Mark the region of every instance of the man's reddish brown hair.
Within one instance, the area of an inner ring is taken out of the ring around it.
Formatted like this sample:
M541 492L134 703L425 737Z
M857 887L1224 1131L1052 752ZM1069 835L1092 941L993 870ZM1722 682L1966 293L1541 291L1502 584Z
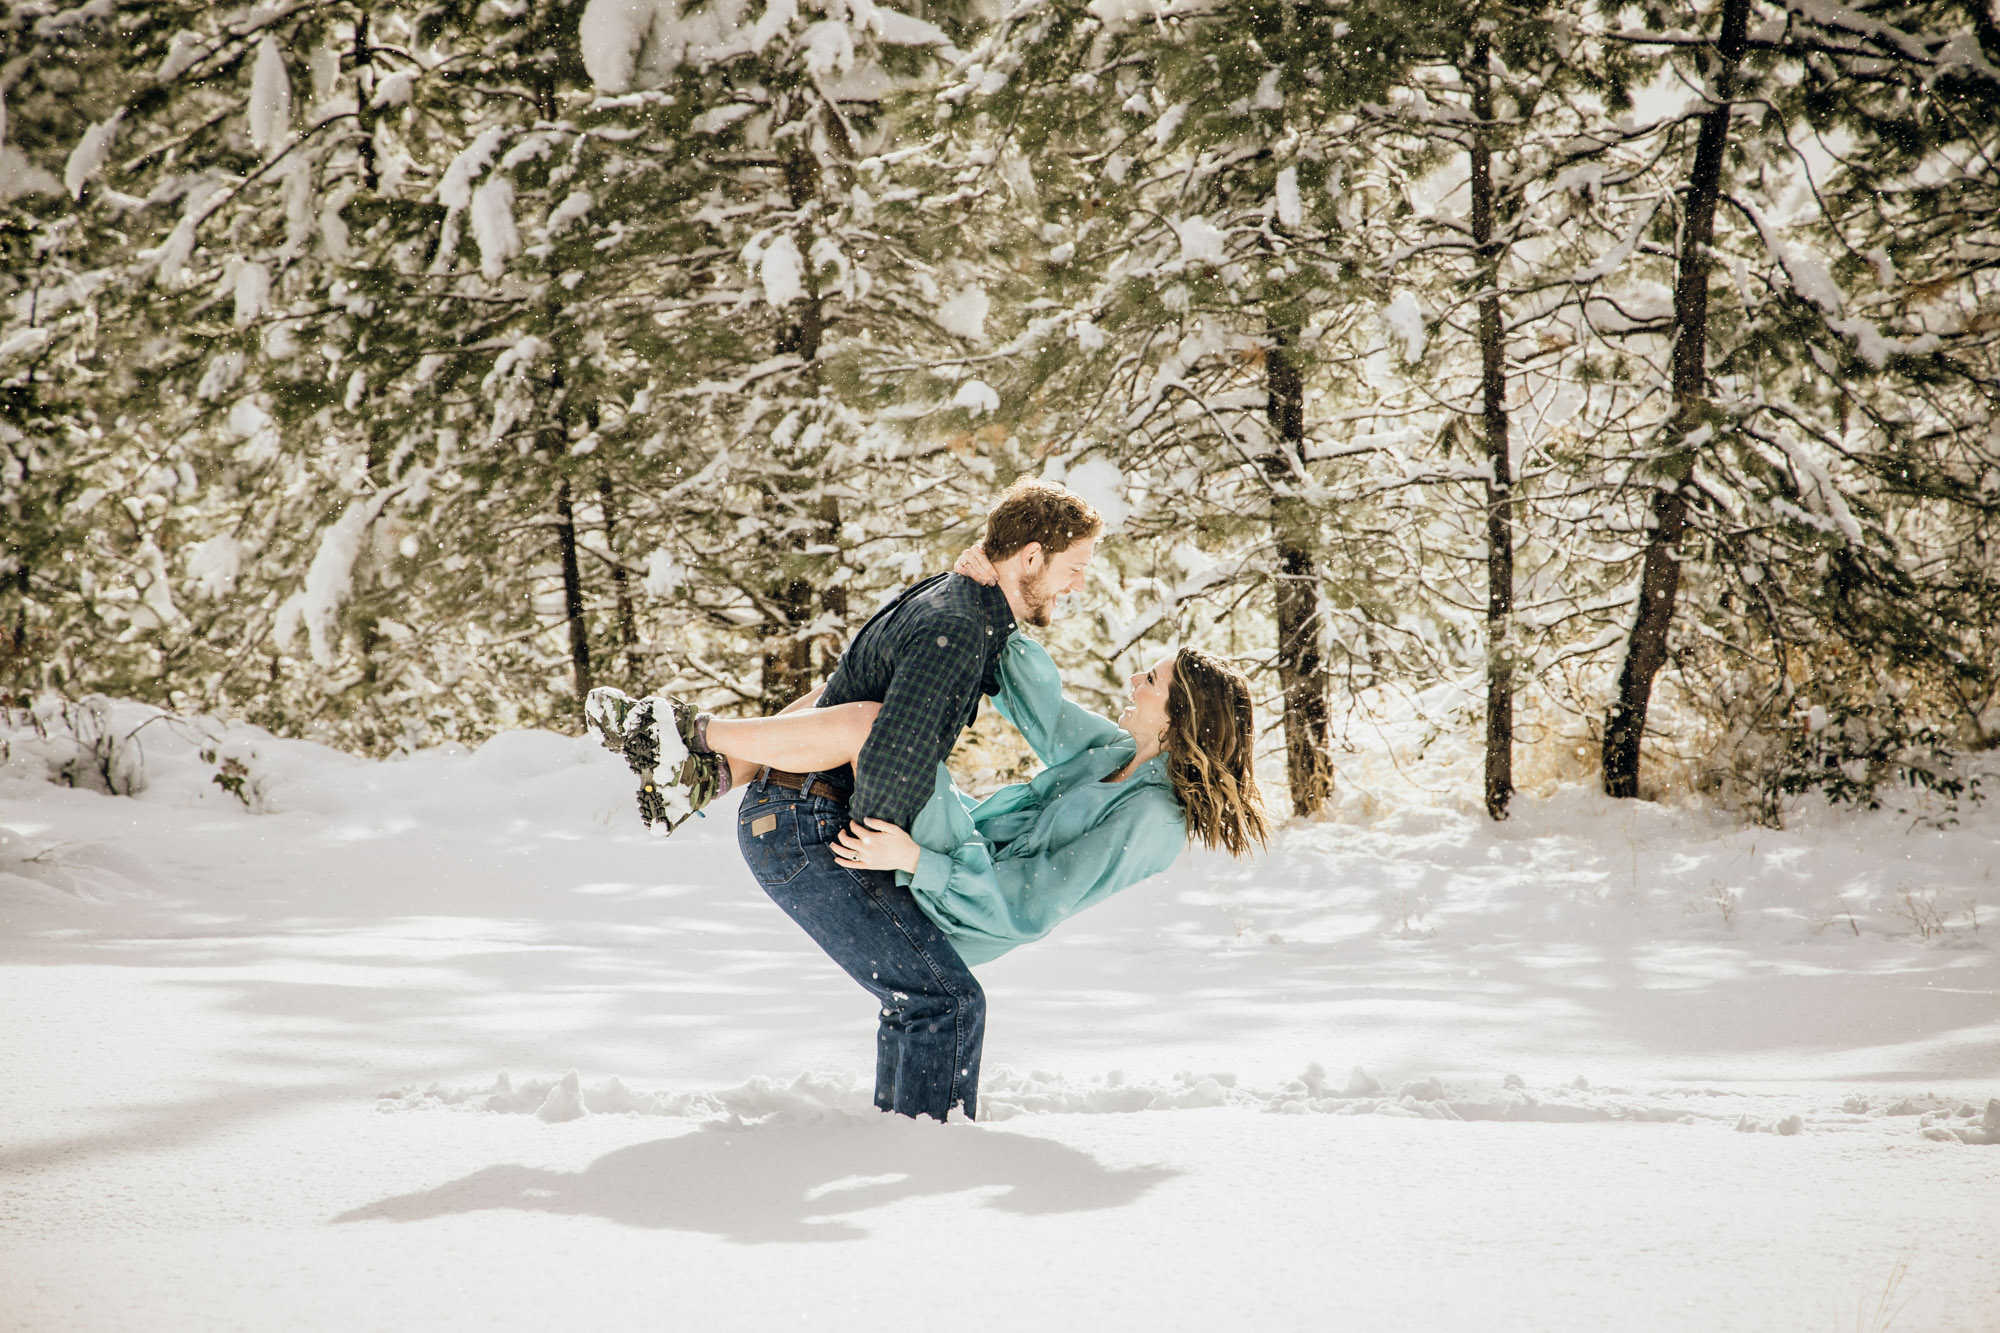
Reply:
M1010 557L1031 543L1039 543L1046 557L1059 554L1081 540L1098 536L1103 530L1103 519L1087 501L1058 485L1036 479L1023 479L1013 484L989 513L982 545L988 559L997 563Z

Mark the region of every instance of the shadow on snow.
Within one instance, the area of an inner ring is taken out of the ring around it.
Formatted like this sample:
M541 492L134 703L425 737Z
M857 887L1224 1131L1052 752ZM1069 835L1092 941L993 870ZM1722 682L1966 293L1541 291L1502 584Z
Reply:
M578 1173L507 1164L491 1166L427 1191L382 1199L336 1216L335 1223L375 1220L410 1222L497 1209L596 1217L625 1226L709 1233L741 1244L858 1240L869 1234L853 1215L915 1199L978 1192L992 1208L1022 1216L1125 1208L1178 1172L1158 1165L1112 1169L1080 1150L1032 1136L965 1125L944 1126L872 1119L852 1122L762 1126L716 1125L611 1151Z

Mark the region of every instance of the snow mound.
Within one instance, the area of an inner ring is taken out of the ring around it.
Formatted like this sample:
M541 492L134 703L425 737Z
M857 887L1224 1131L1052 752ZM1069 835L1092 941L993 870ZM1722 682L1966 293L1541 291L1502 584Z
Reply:
M0 826L0 904L56 894L95 904L154 897L157 889L155 878L140 859L107 843L47 841Z
M979 1120L994 1123L1034 1115L1112 1115L1225 1108L1289 1115L1376 1116L1444 1122L1497 1121L1555 1124L1674 1124L1789 1137L1805 1133L1870 1132L1889 1139L2000 1145L2000 1098L1987 1100L1984 1110L1924 1094L1877 1106L1858 1096L1806 1106L1797 1092L1759 1093L1685 1086L1638 1091L1620 1086L1594 1090L1586 1078L1535 1090L1513 1074L1498 1082L1420 1077L1402 1082L1392 1093L1359 1066L1337 1090L1317 1062L1281 1087L1245 1087L1234 1073L1185 1071L1169 1079L1128 1079L1119 1069L1078 1081L1045 1071L1022 1072L1000 1065L982 1077ZM615 1076L587 1085L573 1068L558 1079L515 1082L506 1071L484 1085L403 1087L380 1094L376 1108L383 1113L442 1109L533 1116L554 1124L593 1115L624 1114L687 1120L778 1123L876 1115L867 1089L854 1072L805 1071L788 1081L759 1075L738 1086L716 1090L637 1091Z
M585 1087L574 1068L556 1080L528 1079L517 1085L504 1070L489 1084L472 1087L450 1087L435 1083L421 1089L394 1089L379 1096L376 1109L385 1112L438 1109L534 1115L553 1124L594 1114L627 1114L699 1120L779 1121L820 1119L828 1116L873 1114L872 1097L852 1073L832 1074L808 1070L788 1082L759 1076L733 1088L679 1092L636 1092L615 1076Z
M631 773L591 738L537 730L502 732L471 752L454 743L428 748L388 761L366 761L312 741L276 737L260 726L206 715L174 715L141 703L96 697L73 704L53 698L0 719L0 796L34 801L53 787L99 792L182 809L197 808L247 816L307 814L334 818L337 838L421 825L435 830L522 827L604 835L603 811L629 808Z

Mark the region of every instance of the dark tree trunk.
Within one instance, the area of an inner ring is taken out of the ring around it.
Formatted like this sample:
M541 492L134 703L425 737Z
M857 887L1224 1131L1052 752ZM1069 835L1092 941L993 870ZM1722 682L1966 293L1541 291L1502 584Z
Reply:
M1683 442L1705 416L1709 256L1723 171L1736 73L1745 49L1750 0L1724 0L1718 42L1709 67L1713 101L1701 118L1680 238L1675 289L1672 382L1675 405L1671 433ZM1653 682L1667 660L1670 628L1677 601L1681 541L1689 508L1685 487L1694 462L1684 445L1664 461L1665 475L1650 504L1651 529L1644 554L1637 607L1614 702L1607 713L1602 751L1602 787L1613 798L1638 796L1641 746Z
M1495 244L1495 192L1487 127L1492 115L1490 35L1483 31L1474 37L1471 71L1472 107L1478 123L1470 153L1472 229L1479 256L1477 280L1482 290L1477 306L1477 328L1480 347L1483 433L1490 474L1485 486L1488 579L1487 626L1487 696L1484 790L1486 810L1495 821L1506 818L1514 786L1512 776L1514 680L1511 627L1514 592L1511 458L1506 394L1504 328L1498 286L1500 249Z
M1278 636L1277 666L1282 695L1288 781L1295 815L1317 814L1331 793L1333 773L1328 753L1329 719L1326 676L1318 642L1320 620L1317 567L1310 526L1295 500L1279 500L1275 515L1278 574L1274 599ZM1296 357L1297 329L1274 330L1266 359L1268 417L1281 452L1266 460L1267 473L1281 485L1304 463L1303 377Z
M838 589L819 590L808 577L791 577L768 589L768 598L781 617L767 635L763 662L762 703L767 712L775 713L812 688L814 681L812 639L805 633L817 611ZM810 256L810 233L802 227L798 236L804 268L804 294L786 308L773 350L780 355L796 355L809 364L816 361L823 334L823 304ZM820 162L807 147L794 141L780 159L789 202L795 210L806 210L817 201L821 182ZM780 480L766 496L766 512L783 517L793 504L798 485L785 475L796 470L779 459ZM780 558L798 563L808 542L804 533L797 531L786 542ZM830 531L819 525L828 537L837 532L837 520Z
M817 544L828 547L837 547L841 522L839 505L836 498L829 496L822 499ZM820 609L822 614L844 626L849 609L848 593L845 583L830 583L820 593ZM821 679L829 678L836 666L847 638L843 630L822 637L822 650L817 672Z
M28 662L29 624L29 603L31 591L31 575L30 568L23 551L23 557L13 573L16 594L19 600L11 636L11 643L8 656L25 666ZM19 677L25 681L26 676ZM9 676L14 674L10 669Z
M577 547L570 481L565 477L559 484L557 496L557 533L564 589L565 612L568 625L573 673L579 711L592 686L592 674Z
M801 241L805 294L787 308L776 346L778 355L795 354L808 363L816 360L823 333L823 314L814 267L810 257L810 237L802 227L800 236L793 237L795 244ZM810 150L795 141L781 159L788 200L794 210L804 210L817 199L821 178L820 164Z
M371 193L379 190L379 166L374 138L376 115L372 102L375 87L371 45L369 37L369 10L364 6L357 8L352 51L357 90L357 122L361 131L357 147L361 163L364 184Z
M784 582L776 589L772 599L782 618L767 640L763 658L762 703L767 713L775 713L812 688L811 640L798 632L812 619L814 588L808 580L796 578Z
M613 584L620 646L623 651L627 684L635 688L642 686L635 609L630 589L628 572L617 551L616 540L617 512L613 484L607 475L599 475L598 485L606 546L611 558L611 576Z

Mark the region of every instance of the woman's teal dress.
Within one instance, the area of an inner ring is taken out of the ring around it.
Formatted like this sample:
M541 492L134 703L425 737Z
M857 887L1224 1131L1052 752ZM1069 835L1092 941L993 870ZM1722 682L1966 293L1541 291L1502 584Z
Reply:
M946 934L967 964L988 962L1021 943L1042 937L1065 918L1171 866L1187 840L1182 812L1171 791L1163 754L1151 758L1122 783L1104 782L1132 759L1136 742L1121 727L1062 698L1060 676L1043 646L1015 632L1001 654L997 708L1017 727L1046 768L1029 782L1006 786L980 802L958 793L944 765L939 765L935 790L909 832L922 849L916 872L897 872L925 914Z

